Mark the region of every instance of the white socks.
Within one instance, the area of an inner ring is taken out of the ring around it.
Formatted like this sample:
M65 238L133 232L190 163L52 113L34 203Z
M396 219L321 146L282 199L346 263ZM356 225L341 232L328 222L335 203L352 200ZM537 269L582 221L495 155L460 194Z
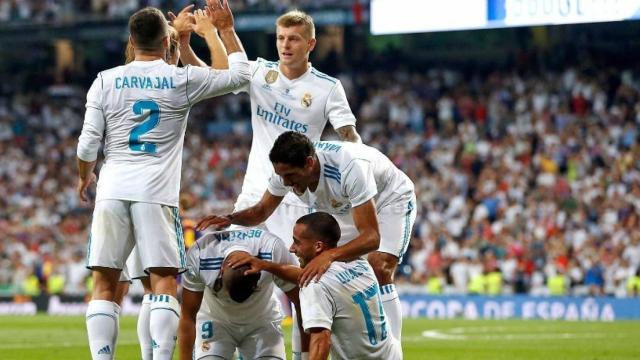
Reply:
M176 335L179 322L180 306L178 300L170 295L162 294L157 294L154 298L150 306L150 312L149 321L154 360L171 360L175 346L177 337Z
M380 285L380 291L381 299L384 310L387 317L387 323L394 338L400 342L401 340L402 318L402 309L398 294L396 291L394 284L388 284L386 285Z
M93 360L110 360L114 358L116 341L118 333L120 307L113 302L104 300L91 300L88 305L86 315L86 322L91 354Z
M137 333L141 351L141 360L153 360L153 354L152 341L150 331L150 307L154 294L144 294L138 317L137 326Z

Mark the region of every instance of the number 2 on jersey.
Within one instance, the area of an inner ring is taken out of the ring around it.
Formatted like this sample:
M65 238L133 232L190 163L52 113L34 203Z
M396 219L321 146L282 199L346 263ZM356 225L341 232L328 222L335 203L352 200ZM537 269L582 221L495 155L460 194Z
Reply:
M133 112L137 115L142 115L145 110L149 110L149 115L148 119L137 125L131 131L129 138L129 148L134 151L139 151L149 153L156 153L156 143L141 141L139 137L150 131L159 124L160 114L160 109L156 102L149 100L138 100L133 106Z
M376 345L378 342L375 328L374 327L372 316L367 301L375 296L377 298L381 323L380 340L381 341L387 338L386 322L385 320L383 306L378 291L378 285L374 283L374 284L362 292L358 292L352 295L353 300L360 308L363 314L368 335L369 341L372 345Z

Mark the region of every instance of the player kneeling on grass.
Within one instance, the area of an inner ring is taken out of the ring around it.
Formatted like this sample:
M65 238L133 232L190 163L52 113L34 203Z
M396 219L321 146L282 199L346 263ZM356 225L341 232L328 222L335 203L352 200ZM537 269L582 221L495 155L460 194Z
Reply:
M388 332L385 314L379 292L379 285L370 264L363 258L348 262L333 262L326 273L316 282L312 282L300 289L300 304L304 331L310 334L309 359L327 359L330 354L332 360L347 359L376 359L393 360L402 358L402 352L399 342ZM293 243L290 249L298 258L303 269L313 259L328 250L336 247L341 233L338 223L332 215L320 211L298 218L293 231ZM296 281L302 272L300 267L265 261L255 257L239 256L230 261L231 267L238 269L250 264L250 269L245 272L246 276L264 270L289 281Z
M274 235L262 229L247 229L226 231L208 234L199 239L190 249L187 255L188 261L188 270L183 276L183 292L182 307L178 335L181 360L200 359L231 359L237 347L242 359L286 359L284 340L280 324L282 320L279 301L273 295L273 283L287 294L296 307L299 307L298 288L295 284L280 279L267 272L245 276L242 268L233 269L228 265L234 257L256 256L265 261L292 265L297 263L295 257L289 253L281 240ZM307 351L309 337L301 339L303 351Z

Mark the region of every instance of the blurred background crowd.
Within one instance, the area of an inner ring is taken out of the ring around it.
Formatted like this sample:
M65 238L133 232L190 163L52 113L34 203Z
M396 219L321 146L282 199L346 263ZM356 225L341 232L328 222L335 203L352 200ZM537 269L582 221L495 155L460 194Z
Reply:
M151 6L163 9L178 10L194 2L186 0L49 0L0 0L0 23L61 23L77 21L96 20L119 18L127 18L135 11L146 6ZM332 7L368 6L369 0L236 0L232 0L232 5L235 12L271 12L280 13L294 7L310 10Z
M381 150L415 182L419 206L411 243L397 273L403 291L437 294L497 294L637 296L640 289L640 70L623 62L602 62L591 56L579 56L555 66L534 59L549 55L549 50L539 53L519 51L501 64L473 63L462 66L441 61L421 63L414 58L413 48L388 47L362 56L332 50L313 60L316 67L342 80L364 142ZM84 261L92 204L81 204L75 193L76 177L75 158L78 135L82 126L86 91L97 71L118 64L106 61L87 64L79 70L34 70L34 66L3 65L0 98L0 295L52 293L83 295L89 286ZM183 164L181 206L188 245L197 237L192 224L205 214L229 210L240 192L251 142L249 98L244 94L217 98L196 106L190 114ZM142 5L162 6L167 1L40 1L0 0L0 23L38 16L51 20L86 13L118 16L110 10L112 4L125 17ZM276 12L297 4L302 6L328 4L353 5L354 1L244 1L233 3L240 11L271 6ZM53 62L51 54L40 56L42 63ZM333 130L327 129L324 138L336 138ZM248 48L250 59L257 54Z

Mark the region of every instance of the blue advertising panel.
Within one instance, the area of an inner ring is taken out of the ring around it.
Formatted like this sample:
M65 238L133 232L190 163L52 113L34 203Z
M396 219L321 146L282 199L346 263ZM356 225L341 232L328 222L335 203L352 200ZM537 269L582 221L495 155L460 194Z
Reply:
M519 296L498 296L494 297L480 296L445 296L411 295L407 294L400 297L405 317L424 317L434 319L452 319L456 318L471 319L536 319L582 321L610 321L626 319L640 319L640 298L577 297L541 297Z

